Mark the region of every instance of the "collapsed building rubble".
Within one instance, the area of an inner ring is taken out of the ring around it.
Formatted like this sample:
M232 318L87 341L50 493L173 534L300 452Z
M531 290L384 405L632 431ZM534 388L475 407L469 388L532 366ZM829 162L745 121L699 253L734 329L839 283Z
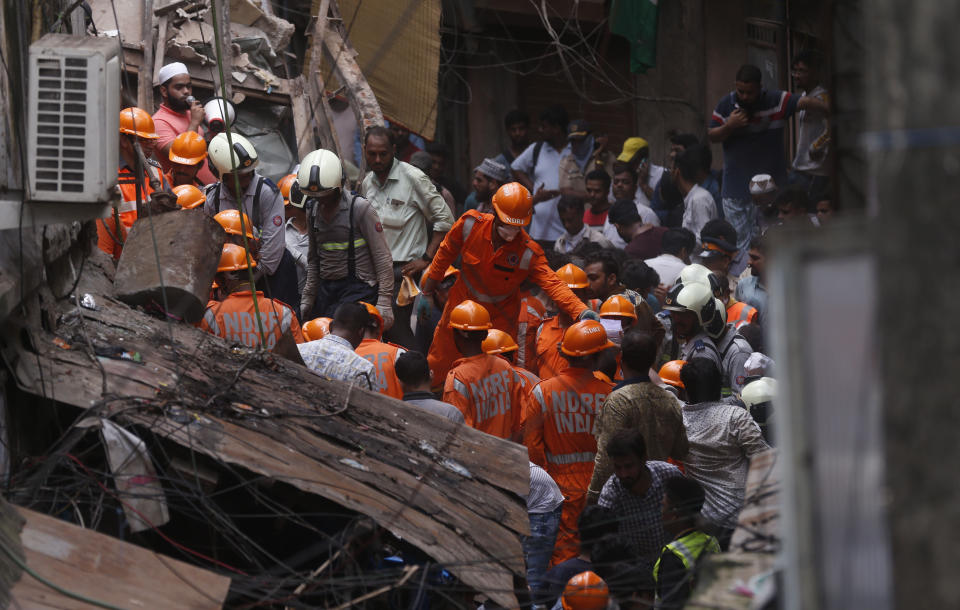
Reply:
M430 587L429 563L437 562L458 582L459 592L479 591L503 607L515 606L514 578L524 574L520 537L529 532L524 497L529 483L525 449L367 390L323 379L277 355L233 346L188 325L157 319L115 300L110 294L93 293L46 304L38 315L7 318L2 353L24 400L11 402L11 415L21 418L34 409L32 424L56 422L64 431L44 456L18 453L9 492L15 501L75 521L96 519L101 528L232 577L231 602L247 602L272 595L297 600L296 585L308 585L300 595L322 595L308 573L347 547L329 543L360 515L369 517L393 550L410 547L402 570L385 576L366 564L350 582L413 587ZM244 511L258 510L235 497L239 488L249 492L260 510L271 509L271 517L246 528ZM112 456L109 442L105 454L93 428L120 439L133 462ZM83 504L91 478L113 511ZM105 283L100 265L89 264L77 289ZM150 516L169 512L169 524L154 522ZM235 539L209 534L227 527ZM30 428L29 417L18 425L18 435ZM311 516L322 505L327 518ZM409 571L423 569L423 577L412 578ZM45 329L36 318L52 321ZM237 503L220 504L225 495ZM156 463L156 473L142 465ZM419 563L409 558L419 550Z

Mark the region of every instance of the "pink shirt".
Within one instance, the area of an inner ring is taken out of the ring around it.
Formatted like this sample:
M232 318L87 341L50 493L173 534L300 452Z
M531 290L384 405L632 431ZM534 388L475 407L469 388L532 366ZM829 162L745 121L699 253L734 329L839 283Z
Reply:
M164 104L162 104L153 116L156 131L158 135L157 146L158 151L172 142L180 134L188 131L190 120L188 113L177 113ZM204 184L209 184L217 182L217 178L213 175L205 161L197 175L197 179ZM164 171L169 173L173 164L166 155L160 155L159 161ZM199 133L203 136L203 130L200 126Z

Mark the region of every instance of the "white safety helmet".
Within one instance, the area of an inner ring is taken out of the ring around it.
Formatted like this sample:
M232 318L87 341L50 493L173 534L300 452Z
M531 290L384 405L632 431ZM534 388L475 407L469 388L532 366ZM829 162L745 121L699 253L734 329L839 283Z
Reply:
M332 191L341 189L344 181L342 166L339 157L333 152L323 149L318 149L307 154L300 164L297 174L297 178L291 187L290 196L290 204L299 207L304 207L308 199L322 196Z
M759 377L747 382L743 387L740 394L740 398L748 409L760 405L771 402L775 399L777 392L777 385L776 380L770 377Z
M210 142L208 146L208 155L214 166L220 175L235 172L241 174L252 172L259 163L258 154L250 141L243 136L236 133L231 134L233 146L232 150L226 133L218 133Z
M701 326L706 333L714 338L722 334L725 324L725 317L722 305L715 297L709 285L704 283L696 282L685 285L678 282L669 290L664 303L664 309L677 312L690 311L696 315Z
M773 414L773 405L777 392L776 380L769 377L760 377L748 380L741 390L740 398L753 418L764 432L764 436L768 438L767 424Z
M699 264L691 264L683 268L680 273L676 283L687 285L694 283L702 283L708 285L713 293L717 294L720 288L720 279L711 270L704 266Z
M209 131L216 134L223 131L228 127L233 124L236 113L235 108L233 103L218 95L217 97L212 98L203 105L206 126Z

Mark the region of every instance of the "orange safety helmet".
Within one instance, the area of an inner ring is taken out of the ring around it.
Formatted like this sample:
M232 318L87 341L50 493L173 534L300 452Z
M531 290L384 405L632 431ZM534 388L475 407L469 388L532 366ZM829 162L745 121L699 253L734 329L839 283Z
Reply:
M279 180L277 184L283 198L285 206L290 204L290 193L293 182L297 180L297 174L288 174Z
M225 210L214 215L214 219L219 223L228 234L237 235L242 235L240 212L237 210ZM257 239L252 232L252 226L248 216L244 212L243 217L243 226L246 230L246 237L253 239Z
M660 369L658 373L661 379L666 383L672 386L680 388L684 388L684 384L681 380L680 373L681 370L686 363L684 360L673 360L664 364Z
M576 575L569 580L564 589L561 599L562 610L602 610L607 607L609 599L609 588L603 579L593 571L585 571Z
M508 225L523 227L529 223L532 217L533 203L531 194L524 186L517 182L511 182L501 186L492 197L492 205L497 215L502 222Z
M616 294L609 297L600 307L599 314L600 318L617 318L628 317L637 320L636 309L631 300L620 294Z
M557 276L571 289L580 289L589 287L589 281L587 275L582 269L571 263L568 263L556 271Z
M176 136L171 145L168 156L170 161L185 165L196 165L202 162L207 156L207 147L206 142L200 134L194 131L187 131Z
M493 355L503 354L519 350L519 346L509 334L499 329L491 328L488 333L482 344L482 349L485 353Z
M301 330L305 338L309 341L317 340L329 334L329 327L332 319L328 317L319 317L304 323Z
M595 320L584 320L571 325L564 333L560 348L562 353L573 357L585 356L600 352L610 347L615 347L615 344L608 340L606 332L601 323Z
M364 305L370 315L374 317L377 321L378 325L378 339L382 336L384 329L384 321L382 316L378 310L375 306L371 304L366 302L360 301L360 304Z
M246 253L244 247L234 244L229 243L224 244L217 272L238 271L248 268ZM250 262L253 267L257 265L256 261L251 258Z
M173 191L177 198L177 204L183 209L192 209L203 205L206 200L204 193L196 186L189 184L174 186Z
M153 119L145 110L135 107L132 107L121 110L119 120L119 132L149 139L157 139L160 137L156 133Z
M455 307L451 312L449 322L450 327L456 329L472 331L481 330L489 330L492 326L489 313L483 306L471 300L465 300Z

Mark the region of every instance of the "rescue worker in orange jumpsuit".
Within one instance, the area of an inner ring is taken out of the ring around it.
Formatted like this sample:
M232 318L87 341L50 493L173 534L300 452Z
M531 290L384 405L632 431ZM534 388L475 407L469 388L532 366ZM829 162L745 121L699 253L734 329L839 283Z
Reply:
M302 334L307 342L317 340L329 334L330 330L330 323L333 318L325 317L319 317L304 323L302 327Z
M599 314L602 320L611 320L603 324L612 324L617 326L615 335L609 326L604 326L608 333L608 338L619 347L624 333L637 323L636 307L627 297L621 294L612 294L601 304ZM618 348L615 352L616 371L611 379L615 381L623 380L623 376L620 366L620 353Z
M557 315L546 319L537 330L535 346L536 362L535 369L541 379L547 379L552 377L568 366L567 361L557 349L566 329L572 325L576 320L561 309ZM556 271L557 276L575 295L583 300L586 295L589 284L586 273L575 265L568 263Z
M466 425L495 436L516 441L520 440L521 407L517 404L522 388L520 378L509 363L502 358L484 353L482 344L492 326L490 314L482 305L470 300L465 300L452 309L448 317L455 347L463 357L455 361L446 376L442 400L455 406L463 413Z
M457 354L449 321L452 310L467 299L490 307L493 326L516 337L520 310L520 285L528 278L534 282L572 319L578 319L587 309L548 266L542 249L522 228L531 221L533 205L529 191L518 183L509 183L500 187L491 200L496 214L483 214L471 209L462 215L446 235L424 276L421 290L426 295L433 293L444 274L456 257L462 256L461 272L449 295L441 320L436 329L428 357L435 379L443 379Z
M523 414L528 410L533 389L540 381L539 377L516 363L519 352L519 345L506 333L497 329L489 329L487 338L483 341L482 348L485 353L503 358L512 366L520 381L517 394L514 403L514 408L519 409L521 420L521 435L522 431Z
M239 343L251 348L264 347L270 351L285 332L290 330L296 343L305 342L299 324L292 309L280 301L266 298L261 290L255 292L256 309L247 273L248 266L246 253L242 247L229 243L224 245L215 281L227 296L223 301L212 301L208 303L206 311L198 325L201 329L223 338L232 343ZM251 265L256 267L256 261L250 258ZM261 324L263 336L261 342Z
M395 372L394 366L398 357L406 351L403 347L381 341L384 327L383 318L375 306L365 302L361 302L366 308L370 316L370 323L364 330L364 338L356 349L356 353L371 362L375 368L375 377L371 380L374 390L402 401L403 391Z
M565 497L558 534L552 561L554 565L578 555L579 543L577 520L585 505L597 448L593 425L613 385L594 375L601 352L613 346L600 322L585 320L574 324L566 330L559 348L571 363L555 377L541 381L533 390L533 408L524 424L524 440L532 459L542 451L545 459L543 466L559 486Z
M516 364L528 370L536 370L536 336L540 326L547 316L546 308L541 300L525 290L522 294L518 323L517 340L519 352L516 357Z
M190 185L201 187L206 187L205 183L197 178L198 173L207 157L207 143L199 133L192 131L186 131L176 136L171 145L168 156L171 163L169 174L172 182L175 186Z
M185 210L192 209L202 206L206 200L204 193L198 187L191 185L182 185L173 187L173 191L177 198L177 203L180 208Z
M159 164L151 158L157 137L152 117L141 108L132 107L121 110L119 120L119 151L121 164L118 175L118 187L121 194L121 203L111 216L97 221L98 247L118 260L128 231L137 219L137 195L139 190L141 204L146 204L154 191L150 184L151 176L158 179L163 189L173 195L169 178L165 176ZM147 161L142 180L142 188L138 190L136 174L137 158L134 142L138 142Z

